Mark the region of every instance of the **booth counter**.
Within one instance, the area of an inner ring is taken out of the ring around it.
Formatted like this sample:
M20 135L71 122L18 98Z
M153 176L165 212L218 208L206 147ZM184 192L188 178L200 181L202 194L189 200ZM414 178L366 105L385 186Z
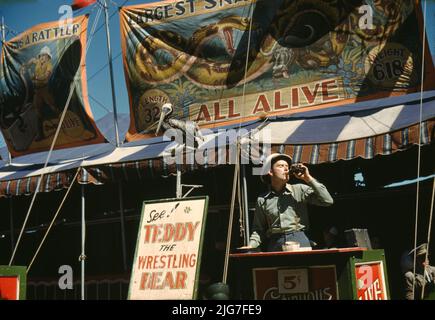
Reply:
M333 249L302 251L280 252L235 253L230 255L231 270L229 276L229 283L232 290L232 298L237 299L253 299L262 300L266 299L287 300L386 300L390 298L384 250L369 250L365 248L354 247Z

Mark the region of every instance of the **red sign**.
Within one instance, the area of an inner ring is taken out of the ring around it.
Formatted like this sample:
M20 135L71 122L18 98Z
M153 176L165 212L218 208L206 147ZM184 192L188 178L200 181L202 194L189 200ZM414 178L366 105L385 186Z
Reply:
M97 1L95 0L75 0L71 6L73 10L77 10L85 7L95 3Z
M272 268L259 268L253 269L255 299L262 300L338 300L338 293L335 266L314 266L312 267Z
M357 264L355 266L356 281L357 295L358 300L387 300L387 293L385 285L385 279L383 269L383 265L382 261L378 261L374 262Z
M16 276L0 276L0 300L18 300L19 298L19 284L18 277Z

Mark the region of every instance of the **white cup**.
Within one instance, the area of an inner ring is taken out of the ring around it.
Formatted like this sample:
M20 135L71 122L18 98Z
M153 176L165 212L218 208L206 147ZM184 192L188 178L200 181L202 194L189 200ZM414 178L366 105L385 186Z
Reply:
M299 249L300 247L300 243L295 241L287 241L282 245L283 251L295 251Z

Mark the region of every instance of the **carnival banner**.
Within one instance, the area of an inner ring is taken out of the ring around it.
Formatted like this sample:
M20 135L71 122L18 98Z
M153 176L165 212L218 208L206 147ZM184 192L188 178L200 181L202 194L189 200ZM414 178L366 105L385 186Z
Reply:
M73 19L70 24L58 21L37 25L5 43L2 50L0 80L0 126L11 156L17 156L35 152L49 150L74 80L75 85L65 118L62 123L60 132L56 142L55 149L104 142L104 138L96 126L88 103L85 64L86 35L88 20L88 16L80 16Z
M202 127L214 127L257 118L261 115L287 114L306 110L315 106L319 108L410 92L419 87L421 64L421 43L417 15L413 0L393 2L389 0L348 1L304 0L184 0L180 0L124 7L120 10L124 67L130 100L131 122L127 139L133 140L154 136L162 104L169 102L174 106L171 118L195 120ZM431 59L426 59L426 72L433 71Z

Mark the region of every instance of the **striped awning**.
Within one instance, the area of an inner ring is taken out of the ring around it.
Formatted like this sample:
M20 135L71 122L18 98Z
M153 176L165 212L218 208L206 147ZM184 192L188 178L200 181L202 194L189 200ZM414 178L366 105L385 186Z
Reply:
M435 91L428 91L421 95L417 93L323 109L299 112L286 116L270 118L265 125L258 121L236 125L232 129L244 129L243 133L238 131L239 136L251 131L253 140L258 140L260 148L255 160L251 153L251 163L258 164L265 154L264 143L268 142L274 152L283 152L292 156L294 161L313 165L357 158L371 159L378 155L389 155L395 152L405 150L417 144L426 145L434 140L435 114ZM78 167L82 167L77 182L84 184L103 184L109 181L144 179L166 177L176 173L177 168L175 164L169 165L164 161L164 154L176 146L175 142L156 137L152 139L123 145L119 148L112 145L93 148L89 154L80 149L58 151L57 160L52 162L48 168L41 169L45 155L38 155L38 161L20 163L18 158L19 166L5 166L0 168L0 197L32 194L35 190L40 173L45 173L44 179L39 191L46 192L67 188ZM204 145L211 144L210 148L206 146L205 159L202 163L183 164L179 167L182 172L207 169L222 165L234 164L234 141L218 140L223 131L216 130L207 136ZM266 141L259 138L267 130L271 139Z
M375 136L359 139L350 140L341 142L326 144L295 145L283 144L274 144L272 148L273 152L278 152L285 153L292 156L294 162L301 162L309 164L316 164L341 160L349 160L360 157L366 159L371 159L378 155L389 155L397 151L403 151L419 143L419 130L421 133L421 145L426 145L430 143L434 140L435 128L435 119L423 122L420 129L418 124L399 130L393 132Z
M0 197L8 197L24 195L30 195L34 193L40 180L40 176L32 176L24 178L4 181L0 181ZM40 184L38 192L46 192L57 191L62 190L68 188L72 181L74 177L76 169L50 174L44 175L41 183Z
M279 152L288 154L292 156L294 162L302 162L311 165L328 162L334 162L340 160L350 160L359 157L367 159L371 159L378 155L388 155L398 151L406 150L414 145L418 144L418 140L419 124L387 134L360 139L328 144L304 145L294 145L276 144L272 145L272 152ZM103 184L108 181L145 179L161 177L166 177L176 174L177 168L175 164L171 165L167 165L162 157L153 159L83 168L80 178L80 183L84 183ZM229 148L225 147L223 151L225 154L225 160L223 164L222 158L218 159L219 150L215 150L209 154L208 163L201 165L195 163L191 165L184 164L179 167L182 173L195 170L204 170L215 167L219 165L227 165L233 163L230 159ZM421 131L422 135L421 144L426 145L430 143L434 140L435 130L435 119L422 122ZM259 156L262 157L261 151Z
M418 143L419 124L386 134L360 139L345 141L337 143L304 145L272 144L272 152L281 152L291 155L294 161L309 164L316 164L341 160L350 160L358 157L370 159L378 155L388 155L398 151L404 151ZM176 174L177 168L175 164L167 165L163 158L155 158L142 160L82 167L77 180L81 184L104 184L110 181L116 181L161 178ZM24 178L4 181L0 181L0 197L6 197L22 195L29 195L35 192L40 176L30 176ZM231 165L229 148L225 146L219 150L211 150L208 155L208 161L203 164L184 164L179 166L182 173L197 170L206 170L221 165ZM61 190L69 187L77 168L44 175L43 179L38 192L47 192ZM421 131L421 144L426 145L434 141L435 129L435 119L422 122ZM224 160L217 156L224 153ZM263 156L260 151L259 157Z

